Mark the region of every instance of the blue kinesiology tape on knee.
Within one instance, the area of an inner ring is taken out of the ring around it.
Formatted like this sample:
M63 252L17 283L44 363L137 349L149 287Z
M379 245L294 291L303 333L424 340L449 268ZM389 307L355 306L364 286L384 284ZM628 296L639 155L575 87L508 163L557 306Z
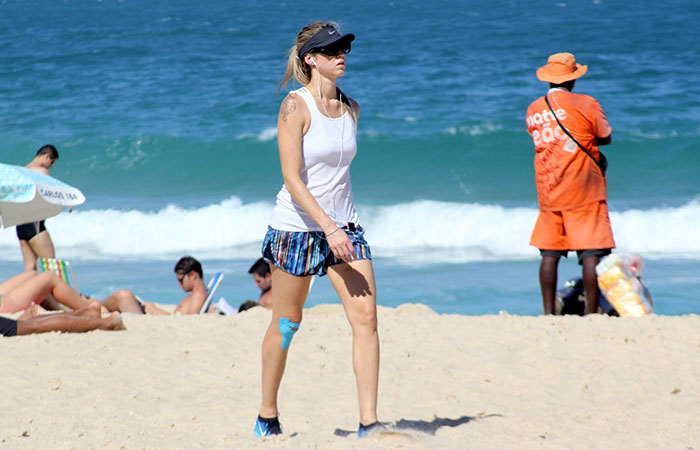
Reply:
M278 324L283 339L282 340L281 348L285 350L289 348L292 338L297 331L299 327L299 323L292 322L287 318L280 318Z

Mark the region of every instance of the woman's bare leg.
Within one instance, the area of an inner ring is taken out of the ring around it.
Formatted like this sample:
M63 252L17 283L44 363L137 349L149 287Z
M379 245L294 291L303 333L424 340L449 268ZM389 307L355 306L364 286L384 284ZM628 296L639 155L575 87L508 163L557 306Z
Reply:
M36 276L36 271L25 271L6 280L0 283L0 295L5 295L7 294L28 280Z
M0 312L16 312L25 309L32 303L41 303L46 296L50 294L61 303L72 309L79 309L88 306L90 302L84 299L74 290L57 276L51 272L44 272L29 279L2 297L2 301L0 304Z
M377 326L376 289L372 263L368 260L349 262L328 267L328 275L343 305L353 333L353 366L356 378L360 411L360 422L366 426L377 421L377 405L380 353Z
M260 410L260 417L271 418L278 416L277 398L280 384L285 369L288 350L282 348L283 338L279 326L280 318L287 319L294 324L300 324L302 319L302 309L308 293L311 277L297 277L271 265L272 281L272 306L273 312L271 321L264 338L262 348L262 402Z

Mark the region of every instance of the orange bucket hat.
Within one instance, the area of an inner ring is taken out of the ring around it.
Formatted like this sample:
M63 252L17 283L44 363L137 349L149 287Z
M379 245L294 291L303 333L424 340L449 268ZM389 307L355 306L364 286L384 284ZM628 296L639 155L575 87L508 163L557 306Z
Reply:
M550 56L546 65L541 67L537 71L537 78L541 81L557 84L561 84L571 80L577 79L584 75L587 71L587 65L583 65L577 64L574 55L570 53L558 53Z

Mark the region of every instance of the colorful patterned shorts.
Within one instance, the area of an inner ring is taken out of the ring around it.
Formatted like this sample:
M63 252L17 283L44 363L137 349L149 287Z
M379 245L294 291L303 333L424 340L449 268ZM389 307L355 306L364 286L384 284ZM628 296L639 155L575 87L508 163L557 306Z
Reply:
M285 271L295 276L326 275L328 266L343 263L334 256L324 236L323 232L319 231L302 232L282 231L268 227L268 231L265 237L262 249L264 259ZM352 242L358 260L371 260L370 248L364 237L364 232L361 227L352 225L343 228Z

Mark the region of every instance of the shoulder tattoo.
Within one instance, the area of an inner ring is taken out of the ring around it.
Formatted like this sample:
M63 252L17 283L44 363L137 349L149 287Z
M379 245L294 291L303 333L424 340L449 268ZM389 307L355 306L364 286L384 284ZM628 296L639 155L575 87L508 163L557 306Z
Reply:
M282 105L282 112L283 116L282 119L283 121L287 121L287 116L291 115L296 109L296 102L294 98L290 95L285 98Z

